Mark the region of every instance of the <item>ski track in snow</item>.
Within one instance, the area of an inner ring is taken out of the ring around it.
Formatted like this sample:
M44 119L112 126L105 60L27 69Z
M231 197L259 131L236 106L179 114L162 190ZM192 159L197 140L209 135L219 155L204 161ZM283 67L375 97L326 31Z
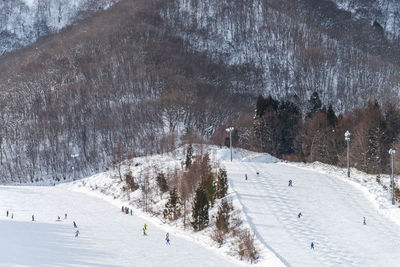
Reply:
M223 161L228 171L228 176L235 192L238 196L249 221L259 240L273 251L288 266L397 266L400 259L400 227L396 224L379 214L370 201L364 196L363 192L350 184L329 175L301 169L283 164L269 163L235 162ZM293 187L288 187L288 179L295 181ZM315 252L309 248L312 240L315 244ZM364 215L368 225L362 225ZM303 215L300 219L296 216L301 211ZM248 180L243 179L246 172L248 176ZM259 170L260 176L255 175Z
M226 166L230 185L240 204L239 210L243 210L246 220L263 246L260 252L262 257L256 266L348 266L395 267L400 260L400 224L383 215L387 210L394 214L397 210L380 207L360 186L337 175L298 167L282 162L268 155L239 150L235 152L234 162L230 162L228 149L214 149L210 154ZM0 186L0 249L2 253L0 266L208 266L221 266L251 265L234 259L209 244L202 232L191 235L188 231L161 224L156 218L138 211L134 216L126 215L120 211L120 205L124 201L102 194L108 192L94 191L78 182L51 187L32 187ZM92 183L101 185L114 182L106 175L88 178ZM75 230L72 226L73 219L77 222L80 232L79 238L74 237ZM166 246L164 238L168 230L171 238L171 246ZM144 222L148 225L148 236L141 235ZM68 213L68 219L56 222L57 215L63 218L64 212ZM5 216L6 209L15 215L14 219ZM293 179L293 187L288 187L288 179ZM310 249L311 242L315 242L315 250ZM36 222L31 222L31 214L35 215ZM304 215L300 218L296 217L300 211ZM363 225L363 216L367 221L367 225ZM246 172L249 180L243 179Z
M99 198L88 195L84 193L70 191L67 186L62 185L54 187L0 187L0 245L1 255L0 266L168 266L236 266L237 264L227 256L221 255L203 246L181 237L172 228L170 232L171 246L165 244L166 229L162 229L150 220L136 215L132 216L124 214L120 211L121 208ZM75 231L72 222L77 221L80 233L79 237L75 238ZM142 230L144 223L148 225L148 235L143 237ZM7 210L14 214L14 219L5 216ZM31 221L31 214L35 215L35 222ZM68 213L68 218L64 221L64 213ZM56 221L58 215L62 218L61 222Z

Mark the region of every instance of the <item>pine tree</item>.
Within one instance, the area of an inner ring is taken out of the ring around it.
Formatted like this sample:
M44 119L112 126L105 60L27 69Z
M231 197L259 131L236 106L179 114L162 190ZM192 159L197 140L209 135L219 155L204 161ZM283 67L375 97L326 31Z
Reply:
M189 144L189 145L186 152L186 157L185 164L186 168L189 168L191 166L192 162L193 152L193 148L192 144Z
M256 108L256 114L258 117L262 117L264 115L265 109L265 101L264 99L260 94L258 98L257 97Z
M181 208L182 206L179 195L177 194L177 190L178 189L174 188L170 191L170 195L168 200L165 206L165 208L163 212L164 219L175 220L180 216L181 212Z
M337 123L337 118L333 109L332 105L329 105L326 116L327 116L328 125L332 127L333 128L335 128Z
M209 204L206 193L203 187L201 186L200 185L196 191L196 193L193 205L192 214L192 225L195 230L201 230L208 224L209 220L209 216L208 212L209 208Z
M217 187L217 196L215 196L219 199L223 198L227 195L228 187L228 182L227 173L225 169L220 169L218 174Z
M310 118L314 116L314 114L321 111L322 104L321 101L317 92L314 92L311 96L309 101L308 102L309 108L309 112L307 115L307 117L311 117Z
M214 179L214 175L210 172L207 179L205 179L202 183L202 187L204 188L207 198L208 201L211 207L213 207L215 202L216 196L217 191Z

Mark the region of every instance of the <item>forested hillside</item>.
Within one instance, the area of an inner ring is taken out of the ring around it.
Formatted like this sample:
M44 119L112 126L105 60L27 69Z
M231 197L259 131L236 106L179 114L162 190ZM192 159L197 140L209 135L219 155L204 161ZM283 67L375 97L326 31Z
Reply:
M6 52L23 47L32 43L41 37L57 31L82 19L99 10L107 7L116 2L116 0L52 0L48 1L36 0L4 0L0 2L0 55Z
M322 103L313 113L325 114L330 103L334 116L357 109L366 109L370 100L379 107L379 113L386 117L383 106L398 99L400 51L396 36L363 17L356 19L341 1L338 6L331 1L255 0L244 1L240 0L221 1L213 0L121 0L105 10L99 11L71 26L41 38L32 45L0 56L0 171L2 182L17 181L21 182L53 179L57 181L87 175L112 166L128 157L166 151L176 146L179 142L195 138L222 144L225 137L225 126L234 125L239 131L235 133L235 145L269 152L275 155L305 160L321 160L327 162L325 142L316 147L316 140L325 140L315 123L312 129L318 132L318 139L307 125L307 115L310 111L309 100L317 94ZM269 115L283 119L292 126L279 134L288 134L282 144L279 138L266 139L267 145L259 136L266 128L258 128L265 115L253 116L259 94L265 98L270 94L278 104ZM332 163L339 163L343 142L336 143ZM382 155L387 146L393 143L397 133L396 129L380 149ZM87 2L81 1L82 7L73 16L94 8ZM53 14L54 7L50 4L43 9ZM376 163L382 167L387 165L386 155L383 163ZM35 26L28 31L43 32ZM114 1L97 3L103 7ZM318 147L324 152L311 152ZM343 127L336 131L338 139ZM342 117L354 116L349 113Z
M175 146L176 135L194 132L210 137L218 125L236 116L240 110L248 108L247 97L231 94L227 89L228 80L235 75L236 68L229 69L211 62L201 54L186 52L182 41L169 33L158 13L165 1L122 1L73 27L63 30L58 34L41 39L32 46L7 54L0 59L1 146L0 151L1 176L3 181L32 181L51 178L56 180L73 179L73 166L78 177L109 167L112 161L116 163L128 156L161 152ZM73 159L72 154L79 154Z
M281 0L220 1L214 0L180 0L174 2L163 14L177 34L183 38L191 49L207 53L216 62L222 62L227 65L243 68L241 75L246 76L246 84L233 80L230 86L234 91L259 93L267 96L269 94L279 98L292 98L300 103L308 100L313 92L318 92L325 105L331 103L337 111L343 112L362 106L372 98L377 98L380 102L398 95L399 83L399 42L390 40L367 20L353 20L349 12L338 9L336 5L329 0L303 1Z

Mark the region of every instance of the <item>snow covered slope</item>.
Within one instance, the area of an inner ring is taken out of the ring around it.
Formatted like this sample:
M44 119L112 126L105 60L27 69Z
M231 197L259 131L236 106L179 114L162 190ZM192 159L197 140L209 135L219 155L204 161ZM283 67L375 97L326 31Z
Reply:
M400 226L383 214L388 209L399 215L400 211L397 207L392 209L389 204L382 207L373 202L375 198L362 185L347 181L344 175L340 176L310 169L301 168L285 163L267 163L242 161L239 157L231 163L226 157L223 162L227 167L229 179L233 188L238 195L239 199L258 238L278 256L283 259L287 266L397 266L400 259ZM294 187L288 187L288 179L294 180ZM310 249L310 242L316 243L315 252ZM366 217L367 225L363 226L363 217ZM244 181L244 173L248 174L249 179ZM300 218L296 217L300 211L304 216ZM257 170L261 175L256 175Z
M0 187L0 243L1 257L0 266L228 266L238 265L227 257L216 254L212 250L191 241L170 231L171 245L167 246L164 239L167 231L156 226L150 221L137 216L124 215L120 210L120 206L113 205L99 198L68 190L69 185L52 187ZM80 233L78 238L74 238L73 220L77 223ZM141 230L145 222L148 226L148 236L144 237ZM14 219L5 216L7 208L14 215ZM31 214L35 214L36 222L31 221ZM68 219L64 220L64 213L68 213ZM58 215L62 218L61 222L56 221Z
M262 257L256 266L309 266L397 266L400 259L400 208L390 206L389 194L375 182L374 177L356 172L353 179L347 179L343 170L326 165L286 163L268 155L239 150L234 150L234 159L231 163L229 149L210 147L211 157L226 166L234 199L239 201L240 211L244 213L246 222L251 226L261 244ZM228 256L215 246L210 245L203 234L182 230L135 209L134 216L125 215L120 212L120 206L129 202L112 183L117 183L106 172L77 182L51 187L0 187L0 248L2 252L1 266L29 265L66 266L231 266L247 264ZM137 158L134 162L157 162L168 167L182 160L182 150L171 154L159 155L149 158ZM78 223L80 234L79 238L74 237L73 219ZM149 225L148 236L143 238L141 230L145 222ZM164 239L166 232L170 232L172 244L166 247ZM68 212L68 219L57 222L56 217ZM14 214L14 219L4 216L7 209ZM290 178L294 181L293 187L286 186ZM315 250L310 249L310 242L315 242ZM35 214L36 222L31 222L31 214ZM304 215L300 218L296 217L299 212ZM243 179L246 172L249 180ZM367 225L362 224L365 216ZM388 183L384 176L383 183Z

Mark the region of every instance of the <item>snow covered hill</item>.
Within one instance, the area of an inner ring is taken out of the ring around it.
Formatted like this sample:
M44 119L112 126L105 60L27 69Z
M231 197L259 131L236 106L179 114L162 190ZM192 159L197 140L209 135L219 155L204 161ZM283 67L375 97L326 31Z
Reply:
M0 248L2 252L0 266L168 266L236 266L238 262L232 260L228 257L214 252L209 248L200 245L170 230L171 245L167 246L164 239L168 229L159 228L150 220L139 217L136 213L132 216L123 214L120 207L107 202L99 198L68 190L65 185L55 187L0 187ZM145 222L148 226L148 236L142 236L142 228ZM77 223L80 234L76 239L73 221ZM14 214L14 219L5 216L7 210ZM35 215L35 222L31 221L31 214ZM58 215L63 221L56 221ZM64 216L66 212L68 216L65 221Z
M235 208L243 213L245 222L255 231L262 257L255 266L397 266L400 259L400 208L390 206L390 195L375 181L375 177L358 172L349 180L342 169L322 164L302 164L282 162L268 155L241 150L235 150L233 162L229 160L229 150L210 146L210 157L226 166ZM120 210L121 205L134 205L133 199L121 189L119 180L112 176L112 172L107 172L72 183L49 187L0 187L0 248L5 251L1 262L4 266L27 265L49 265L136 266L233 266L246 264L228 255L227 251L211 244L207 230L195 233L190 230L182 230L178 224L166 224L156 216L146 214L135 208L133 216L123 214ZM146 164L157 164L166 168L172 168L183 160L183 149L173 153L133 159L136 164L124 166L123 171L140 172ZM74 237L73 219L77 222L81 233L78 239ZM164 238L167 231L171 234L172 246L165 246ZM143 238L141 230L145 222L149 225L148 236ZM67 212L69 218L58 223L55 218ZM14 219L4 216L7 209L14 214ZM293 179L293 187L288 187L288 179ZM315 250L310 249L310 242L315 242ZM30 222L32 213L36 218L36 222ZM383 176L383 183L387 185L388 178ZM298 219L299 211L303 216ZM367 224L363 225L363 216ZM244 178L247 173L248 181Z
M0 2L0 55L15 49L23 47L36 41L38 38L57 31L67 26L72 24L81 19L94 12L108 7L117 1L115 0L52 0L48 1L32 0L7 0Z

